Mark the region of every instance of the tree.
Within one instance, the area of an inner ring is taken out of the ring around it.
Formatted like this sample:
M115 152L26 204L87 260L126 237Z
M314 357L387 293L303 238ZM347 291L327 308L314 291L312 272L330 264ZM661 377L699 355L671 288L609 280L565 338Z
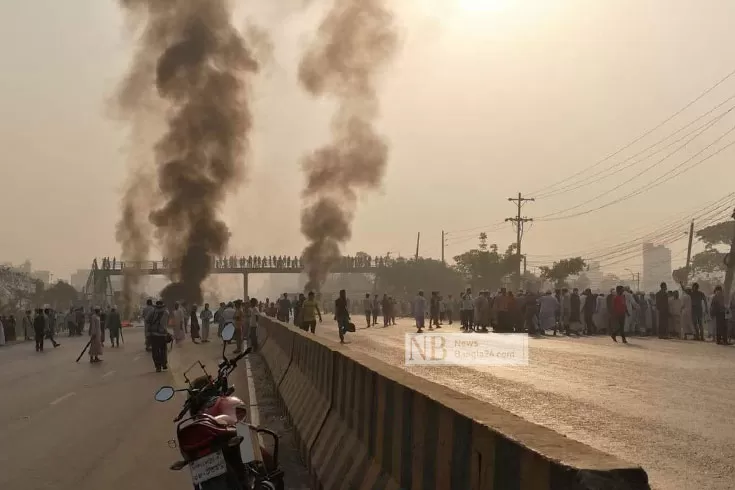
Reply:
M712 225L700 230L695 233L696 236L708 245L714 246L721 245L730 245L733 235L735 225L735 221L727 221Z
M540 267L542 278L553 283L555 287L566 287L566 280L569 276L578 274L584 270L585 262L581 257L574 257L576 258L563 259L557 262L554 262L552 266L544 266Z
M71 285L63 281L59 281L47 289L41 291L38 304L47 304L56 309L66 309L79 300L79 292Z
M690 275L696 278L705 275L711 275L718 276L724 274L726 270L724 262L724 258L727 254L724 247L729 247L732 239L735 225L735 221L728 220L702 229L696 232L696 236L705 243L705 250L693 256L691 263ZM685 276L683 268L675 271L674 279L678 282Z
M504 254L500 255L496 244L487 245L487 237L486 233L480 233L478 247L454 257L455 268L475 290L486 289L495 289L501 286L503 277L514 271L514 266L517 262L517 258L514 254L514 247L509 247Z
M416 294L419 290L430 291L441 291L447 294L458 294L463 288L465 283L461 274L453 268L448 266L439 260L420 258L418 260L399 258L389 262L387 266L380 268L376 273L377 286L379 291L396 297L410 297Z
M675 282L679 284L686 284L689 272L688 268L685 266L680 268L676 269L672 272L672 277Z

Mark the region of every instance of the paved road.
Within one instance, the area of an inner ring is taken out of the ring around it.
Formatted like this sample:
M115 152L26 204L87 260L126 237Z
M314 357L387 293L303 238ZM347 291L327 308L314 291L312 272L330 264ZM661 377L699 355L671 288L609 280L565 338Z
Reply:
M411 367L406 370L430 380L472 395L567 436L622 458L642 465L648 472L655 488L670 490L687 489L735 489L735 390L733 386L735 371L735 348L685 341L633 338L629 345L615 344L607 337L581 338L548 337L530 340L530 367ZM360 317L357 333L348 335L349 343L344 348L357 350L395 365L403 365L404 334L415 330L409 320L399 320L397 327L360 329ZM335 323L328 321L318 327L318 335L337 340ZM443 327L442 332L459 330L456 325Z
M178 411L176 404L162 404L154 401L153 394L160 385L172 383L171 373L154 373L152 363L144 351L141 331L126 331L126 344L119 349L105 348L104 362L91 366L85 357L77 365L74 361L88 338L60 338L61 348L49 348L42 354L36 353L33 343L0 348L0 390L2 394L0 415L0 488L18 490L97 490L103 488L146 490L159 490L163 488L187 488L190 484L187 472L172 472L168 468L179 456L177 450L169 448L167 441L173 437L172 419Z
M86 356L77 364L75 360L88 338L59 338L62 346L56 349L48 346L44 354L36 353L32 342L0 348L0 450L0 490L97 490L101 489L134 490L191 489L189 471L171 472L168 467L180 457L178 450L170 448L168 442L176 436L173 420L184 402L177 397L166 403L155 402L152 395L162 385L183 386L183 372L197 360L202 360L210 374L215 374L222 350L219 342L195 345L188 341L174 349L169 359L169 372L156 373L149 354L144 352L142 329L125 330L125 345L119 349L105 348L102 364L90 365ZM256 385L258 408L250 399L246 363L242 363L229 380L236 386L236 394L259 415L260 423L282 434L281 457L288 490L308 489L308 475L299 460L291 429L286 426L260 360L256 357L251 359ZM192 377L200 376L201 370L193 369Z

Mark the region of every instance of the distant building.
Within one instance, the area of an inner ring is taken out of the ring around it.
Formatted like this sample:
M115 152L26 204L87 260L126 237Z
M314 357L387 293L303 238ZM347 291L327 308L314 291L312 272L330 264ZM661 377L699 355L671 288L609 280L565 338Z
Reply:
M642 247L643 263L643 275L642 282L643 290L647 292L652 292L658 290L661 282L667 282L670 286L672 282L672 257L670 249L662 245L657 246L650 243L644 243Z
M83 291L84 287L85 287L90 273L90 269L79 269L71 275L70 279L70 283L73 287L79 291Z

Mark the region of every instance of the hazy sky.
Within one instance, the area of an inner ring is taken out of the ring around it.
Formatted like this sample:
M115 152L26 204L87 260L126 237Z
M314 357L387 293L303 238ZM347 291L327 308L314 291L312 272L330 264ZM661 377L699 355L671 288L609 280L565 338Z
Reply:
M718 0L408 0L396 13L402 40L401 53L383 76L381 130L391 142L391 156L383 190L361 197L353 237L345 251L413 255L417 231L422 233L421 255L440 257L442 228L449 232L448 258L465 250L484 227L503 249L516 235L510 228L494 226L515 211L507 199L520 191L527 193L574 174L594 175L671 133L735 93L735 76L658 131L593 171L586 168L665 119L735 68L735 2ZM125 70L134 43L115 0L0 0L0 146L2 150L0 204L0 261L20 262L29 257L36 268L49 269L59 278L88 265L94 256L120 255L114 232L127 166L125 126L108 118L108 102ZM232 251L247 254L299 254L304 243L299 233L301 157L324 141L331 105L310 100L297 86L294 67L320 12L296 10L297 0L266 1L247 0L239 10L235 23L244 27L249 16L272 31L276 61L261 74L256 85L254 150L249 159L250 181L223 211L233 229ZM576 218L535 223L523 241L532 266L555 257L612 247L653 230L659 221L685 215L733 191L733 151L726 150L683 175L619 204ZM677 146L590 185L527 205L523 212L532 218L576 206L635 176L629 184L573 211L584 211L626 194L669 172L735 125L734 110L680 152L645 171ZM640 258L608 265L614 271L640 267ZM671 245L676 261L681 262L684 240ZM734 133L724 136L712 152L735 140Z

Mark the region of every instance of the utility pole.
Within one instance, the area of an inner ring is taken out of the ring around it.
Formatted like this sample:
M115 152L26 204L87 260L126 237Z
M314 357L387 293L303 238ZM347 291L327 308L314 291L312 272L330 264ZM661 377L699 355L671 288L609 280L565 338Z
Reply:
M517 275L514 288L517 290L520 289L521 277L522 277L521 270L521 240L522 242L524 223L533 221L532 219L521 215L522 207L525 202L532 202L536 200L532 198L524 198L519 191L517 198L508 198L508 201L515 202L517 207L517 216L505 219L506 222L512 222L516 228L517 234L516 250L517 262Z
M444 230L442 230L442 238L441 253L441 257L442 263L446 265L445 258L445 247L446 243L445 234Z
M686 264L684 281L683 285L685 286L688 284L689 274L691 262L691 257L693 244L694 228L694 221L692 220L690 227L688 241L688 247Z
M417 237L416 249L415 256L415 260L418 261L419 255L420 236L420 232L418 232Z
M731 288L733 280L733 276L735 272L735 229L732 237L731 246L729 254L725 257L725 264L727 267L724 289L726 305L730 300ZM733 211L732 217L735 221L735 208Z

